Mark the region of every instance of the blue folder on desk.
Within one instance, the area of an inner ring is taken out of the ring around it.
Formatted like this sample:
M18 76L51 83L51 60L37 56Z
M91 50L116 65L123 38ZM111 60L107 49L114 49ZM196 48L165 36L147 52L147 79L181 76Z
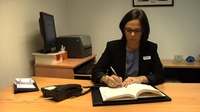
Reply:
M139 98L136 100L125 100L109 101L103 101L99 90L99 87L93 87L92 86L91 91L93 106L102 106L115 105L130 104L134 104L145 103L158 102L171 101L171 98L161 91L165 96L159 97L143 98Z

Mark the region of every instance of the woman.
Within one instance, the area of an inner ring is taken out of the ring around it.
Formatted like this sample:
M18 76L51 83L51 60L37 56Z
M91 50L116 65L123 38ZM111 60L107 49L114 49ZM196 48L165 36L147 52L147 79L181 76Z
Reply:
M163 67L157 52L157 44L156 44L152 42L148 41L150 30L148 19L145 13L142 9L134 9L130 11L122 18L122 19L119 25L120 29L122 33L122 37L121 39L108 42L106 48L104 52L95 66L93 67L92 72L92 79L95 84L101 83L105 83L107 85L111 87L126 86L133 83L143 83L155 85L163 83L165 78ZM111 67L114 69L112 72Z

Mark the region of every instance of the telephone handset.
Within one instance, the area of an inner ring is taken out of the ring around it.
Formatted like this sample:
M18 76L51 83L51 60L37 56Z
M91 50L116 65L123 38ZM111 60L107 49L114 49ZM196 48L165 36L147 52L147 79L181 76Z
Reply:
M75 97L80 96L86 94L86 92L82 93L82 89L83 90L81 85L79 84L67 84L65 85L55 85L43 87L41 89L42 92L44 97L53 97L53 100L57 101L61 101L65 99L70 98L70 97L75 96ZM90 90L87 91L87 92L88 93Z
M73 94L73 90L74 92L78 91L82 91L81 85L77 84L69 84L65 85L57 85L57 87L52 90L56 92L60 92L71 91Z

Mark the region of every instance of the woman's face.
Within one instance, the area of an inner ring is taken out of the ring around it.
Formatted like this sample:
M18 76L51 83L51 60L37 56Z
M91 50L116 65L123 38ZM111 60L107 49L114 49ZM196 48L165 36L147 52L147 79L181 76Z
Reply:
M131 44L140 44L140 42L142 35L142 28L140 24L140 21L137 19L133 20L132 20L128 22L127 23L125 26L125 30L124 28L125 32L125 35L128 43Z

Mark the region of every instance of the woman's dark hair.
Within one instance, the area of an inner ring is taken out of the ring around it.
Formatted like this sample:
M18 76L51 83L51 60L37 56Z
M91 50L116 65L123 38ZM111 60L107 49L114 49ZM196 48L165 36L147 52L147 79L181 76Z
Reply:
M130 10L122 19L119 25L119 27L122 33L122 40L125 40L126 42L125 32L124 30L125 26L127 23L128 22L132 20L138 19L140 22L142 28L143 34L142 32L142 37L140 42L142 43L140 44L144 44L148 39L150 31L150 27L149 24L148 19L145 13L142 9L132 9L134 10Z

